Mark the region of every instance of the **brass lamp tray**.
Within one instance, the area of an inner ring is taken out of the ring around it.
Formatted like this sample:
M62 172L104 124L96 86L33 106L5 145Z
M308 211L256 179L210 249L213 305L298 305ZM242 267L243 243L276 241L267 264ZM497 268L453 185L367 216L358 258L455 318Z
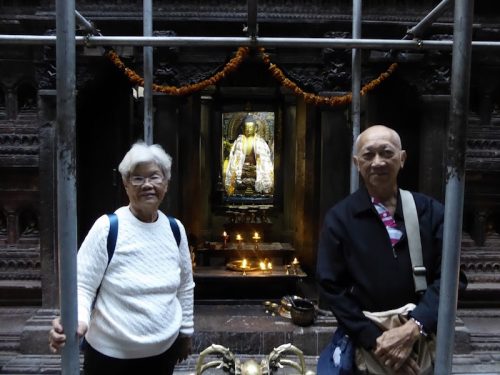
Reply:
M260 269L259 265L247 260L247 263L245 268L242 267L243 260L235 260L230 262L226 263L226 268L233 271L243 272L244 271L248 272L252 271L256 271Z

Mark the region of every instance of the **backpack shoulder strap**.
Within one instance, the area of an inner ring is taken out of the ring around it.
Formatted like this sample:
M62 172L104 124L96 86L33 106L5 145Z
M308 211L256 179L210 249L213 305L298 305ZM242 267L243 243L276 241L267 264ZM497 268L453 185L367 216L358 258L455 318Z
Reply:
M167 216L168 219L173 233L177 243L177 246L180 246L181 237L180 230L175 218L170 216Z
M107 247L108 259L106 268L105 273L113 256L115 250L117 238L118 230L118 219L116 213L110 213L112 214L107 214L110 224L107 240ZM92 311L94 307L101 287L102 280L98 287L92 304Z
M426 278L426 269L423 263L422 249L421 244L419 225L415 203L412 194L408 191L400 189L400 194L402 202L403 213L408 240L410 256L413 270L413 275L415 286L415 290L417 293L425 291L427 287Z
M110 225L107 240L108 266L113 256L116 245L118 230L118 219L116 214L112 213L107 215L109 219L110 223Z

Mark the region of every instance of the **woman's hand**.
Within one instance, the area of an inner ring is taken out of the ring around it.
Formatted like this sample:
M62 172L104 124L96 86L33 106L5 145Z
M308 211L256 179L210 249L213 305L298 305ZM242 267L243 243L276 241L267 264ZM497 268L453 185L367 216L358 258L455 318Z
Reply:
M381 363L397 372L402 369L407 369L407 373L412 374L414 370L418 373L418 366L415 361L411 360L409 357L412 351L414 343L417 341L420 336L420 332L418 326L412 321L410 320L402 326L385 331L382 335L377 338L374 353Z
M178 363L179 363L185 360L192 352L192 337L190 336L181 335L177 338L178 352Z
M49 348L52 353L57 353L64 347L66 340L66 335L64 334L64 330L59 316L52 321L52 328L49 332ZM88 329L87 325L83 322L78 321L77 333L79 337L83 337Z

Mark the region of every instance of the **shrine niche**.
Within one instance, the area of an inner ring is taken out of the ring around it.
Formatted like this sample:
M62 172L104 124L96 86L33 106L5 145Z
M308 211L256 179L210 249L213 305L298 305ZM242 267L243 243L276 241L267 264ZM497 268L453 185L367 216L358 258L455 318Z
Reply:
M221 149L222 171L225 193L225 203L246 203L259 204L272 203L274 188L274 112L230 112L222 114L222 141Z

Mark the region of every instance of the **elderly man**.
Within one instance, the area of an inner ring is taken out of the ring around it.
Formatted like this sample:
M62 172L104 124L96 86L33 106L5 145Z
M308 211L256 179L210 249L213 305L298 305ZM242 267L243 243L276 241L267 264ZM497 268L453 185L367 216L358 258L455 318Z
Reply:
M428 287L422 295L415 291L411 261L397 178L406 161L406 152L402 150L400 137L394 130L377 124L365 130L356 140L353 160L363 179L364 186L337 204L326 214L319 242L317 277L324 302L334 313L341 327L345 330L356 346L371 352L379 362L396 373L407 374L420 374L419 365L410 355L415 342L423 335L436 332L439 300L440 272L444 207L434 199L418 193L413 193L420 227L420 237ZM417 305L409 314L410 319L402 326L384 331L366 317L363 311L377 312L396 309L409 303ZM462 274L462 287L467 282Z

